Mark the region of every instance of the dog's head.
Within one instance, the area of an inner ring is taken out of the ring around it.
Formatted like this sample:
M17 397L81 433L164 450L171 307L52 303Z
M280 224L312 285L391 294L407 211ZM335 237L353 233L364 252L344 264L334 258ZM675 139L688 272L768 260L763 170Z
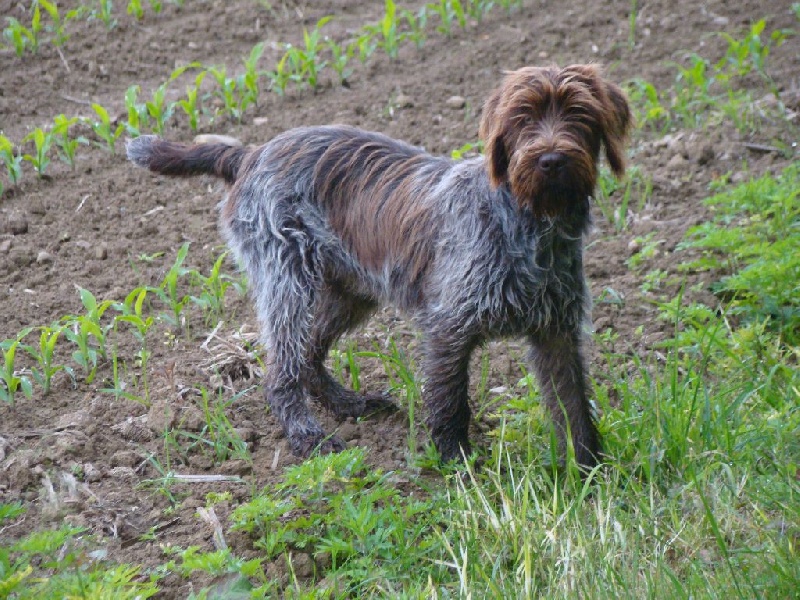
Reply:
M537 216L555 217L573 208L575 202L585 203L594 190L597 177L597 162L600 150L603 146L609 165L616 177L622 177L625 169L625 144L631 123L631 113L625 94L618 86L603 79L599 67L592 65L572 65L563 69L527 67L508 73L500 86L488 99L483 109L479 134L484 142L487 168L491 184L496 187L508 183L512 192L522 206L530 208Z

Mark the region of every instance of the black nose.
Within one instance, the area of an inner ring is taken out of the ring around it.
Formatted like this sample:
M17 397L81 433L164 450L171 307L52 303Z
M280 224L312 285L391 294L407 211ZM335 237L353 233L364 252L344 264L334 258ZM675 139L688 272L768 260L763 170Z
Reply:
M551 153L546 153L539 158L538 167L541 171L547 174L554 174L566 164L566 155L559 153L553 152Z

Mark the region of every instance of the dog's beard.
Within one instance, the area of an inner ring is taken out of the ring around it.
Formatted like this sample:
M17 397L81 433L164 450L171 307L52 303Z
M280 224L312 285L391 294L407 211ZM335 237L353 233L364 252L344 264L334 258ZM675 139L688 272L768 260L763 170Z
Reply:
M538 155L520 153L513 157L509 170L511 190L521 207L529 209L537 217L555 218L559 217L581 219L587 216L589 205L589 198L593 192L596 180L596 169L593 160L580 154L568 155L568 163L554 174L546 174L536 167L539 159Z

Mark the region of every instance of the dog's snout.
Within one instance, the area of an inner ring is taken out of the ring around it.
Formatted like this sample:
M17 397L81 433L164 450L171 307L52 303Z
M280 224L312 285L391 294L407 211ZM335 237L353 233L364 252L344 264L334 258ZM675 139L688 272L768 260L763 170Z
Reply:
M566 163L566 155L556 152L551 152L542 155L538 161L538 167L543 173L551 175L559 171Z

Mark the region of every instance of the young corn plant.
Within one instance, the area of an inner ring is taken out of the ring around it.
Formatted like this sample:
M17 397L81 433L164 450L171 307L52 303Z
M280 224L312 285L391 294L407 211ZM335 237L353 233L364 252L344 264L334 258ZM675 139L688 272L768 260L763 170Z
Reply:
M127 89L124 97L127 113L127 119L124 126L129 135L136 137L140 136L148 125L149 121L149 112L146 104L137 102L140 89L139 85L132 85Z
M108 31L116 27L117 21L113 16L113 0L96 0L96 8L93 8L90 13L90 18L100 20L105 26Z
M13 142L0 133L0 158L5 166L10 183L15 187L22 177L22 167L23 155L15 152Z
M225 296L228 289L232 286L241 290L235 279L227 274L222 273L222 267L227 257L227 251L217 258L208 276L205 276L195 269L188 272L191 278L193 287L200 287L200 294L191 297L191 302L202 309L206 326L215 326L224 316Z
M53 140L53 132L44 130L45 129L37 128L23 138L23 142L33 142L35 150L35 152L30 154L24 154L22 158L32 164L39 178L44 177L46 170L50 163L49 153Z
M142 20L144 17L144 9L141 0L128 0L127 10L127 14L134 16L138 20Z
M179 279L189 272L183 265L189 250L190 243L184 243L178 252L175 261L166 274L159 287L151 289L156 296L170 308L171 314L167 313L161 315L161 318L173 327L177 329L181 329L184 323L183 314L184 309L191 299L189 295L180 293L179 290Z
M175 103L167 103L166 98L166 94L168 82L160 85L155 91L151 100L145 103L148 114L152 120L153 124L152 128L155 133L161 135L164 131L165 126L171 117L174 111Z
M51 131L61 159L74 169L75 163L75 155L79 144L88 144L88 140L84 136L74 137L70 136L70 128L80 121L77 117L68 118L63 114L56 116Z
M122 314L115 316L114 323L115 332L118 324L123 323L129 325L134 336L139 343L139 348L135 354L135 358L141 370L142 395L138 396L131 394L122 393L122 387L119 383L118 368L118 360L115 355L112 366L114 379L114 387L111 391L116 394L120 394L130 399L149 405L148 362L151 353L147 345L147 335L155 322L154 318L143 314L144 305L148 292L147 288L137 288L130 292L122 303L114 304L113 308Z
M439 23L435 30L443 34L448 37L452 35L453 24L457 16L452 0L439 0L439 2L434 2L427 4L427 9L431 12L439 17ZM458 7L462 7L459 2Z
M208 72L202 69L195 77L194 86L186 86L186 97L177 101L176 106L182 110L187 116L190 128L193 132L197 131L202 108L200 93L200 87Z
M53 34L52 43L57 47L61 47L68 41L70 36L66 31L65 26L69 21L81 16L85 11L84 7L79 6L78 8L67 11L64 15L63 20L56 2L51 2L47 0L37 0L37 5L42 7L46 11L52 23L46 27Z
M13 406L15 402L17 392L22 391L25 396L30 398L32 394L32 386L29 378L21 374L17 371L15 366L17 350L21 347L22 340L29 334L32 328L26 328L18 334L16 338L12 339L8 339L0 343L0 351L2 354L2 362L0 365L0 400Z
M86 383L91 383L95 377L99 359L106 359L106 349L107 333L114 324L102 325L101 320L105 312L113 303L109 300L99 303L91 292L82 288L78 288L79 294L86 313L82 315L64 317L65 326L63 331L66 338L78 347L72 354L73 360L83 369Z
M34 4L30 28L25 27L21 22L12 17L6 17L7 25L3 32L4 37L10 41L18 57L22 56L26 50L30 50L34 55L38 52L40 41L40 34L43 26L41 22L41 13L38 4Z
M237 95L237 84L236 79L227 75L227 70L225 66L216 67L211 65L207 70L216 83L216 88L213 94L219 97L223 104L223 108L217 110L215 117L224 115L228 115L240 122L242 116L239 109L240 101Z
M333 69L337 77L337 83L340 85L345 85L349 77L352 73L352 69L348 65L353 56L353 45L340 45L335 40L329 39L326 42L326 46L331 55L330 67Z
M478 23L480 23L485 15L491 10L494 5L494 0L465 0L463 8L467 15L473 19Z
M245 72L237 78L237 86L240 98L239 105L239 110L242 115L251 104L257 106L259 93L259 82L262 72L258 70L257 65L266 47L266 43L262 42L253 47L250 52L248 58L244 60Z
M320 56L323 45L322 27L329 22L333 17L327 16L320 19L315 25L314 29L310 31L304 28L303 34L304 42L304 48L290 48L289 53L294 55L293 61L299 66L299 70L300 80L308 83L312 90L316 90L319 84L319 74L327 65L326 61L321 60Z
M400 33L396 6L393 0L385 0L385 12L383 17L376 25L369 25L364 28L367 32L371 33L377 41L378 47L383 49L391 60L398 57L400 45L405 38L404 34Z
M293 79L293 75L291 62L293 56L287 51L276 65L275 70L266 72L265 75L269 79L271 84L270 89L280 96L284 96L288 85Z
M64 325L55 322L50 326L41 326L39 333L38 345L24 344L23 348L36 362L38 366L32 369L32 375L37 384L41 387L44 395L49 394L53 377L61 372L65 373L75 382L74 370L67 365L57 364L55 351L58 340L64 329Z
M426 40L426 31L428 16L428 6L422 6L416 14L408 10L402 10L402 17L405 21L409 31L405 34L406 38L412 40L418 50L422 48Z
M125 124L121 123L115 125L112 121L106 109L97 103L92 103L92 107L96 114L98 120L93 120L89 119L86 121L96 135L102 139L111 153L115 154L115 146L116 142L125 131Z

